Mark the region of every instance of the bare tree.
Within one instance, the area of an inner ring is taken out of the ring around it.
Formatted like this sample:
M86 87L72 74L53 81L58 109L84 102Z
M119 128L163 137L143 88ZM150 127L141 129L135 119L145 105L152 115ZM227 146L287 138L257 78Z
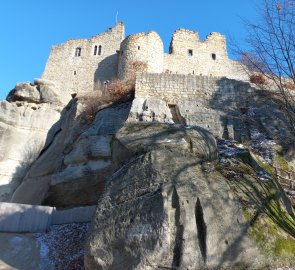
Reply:
M260 20L256 23L246 22L246 26L248 31L248 36L246 41L250 49L246 51L239 49L239 53L241 57L241 62L246 66L250 76L250 81L257 84L264 89L271 90L268 97L273 99L287 117L294 132L295 130L295 69L295 0L262 0L263 3L260 9Z

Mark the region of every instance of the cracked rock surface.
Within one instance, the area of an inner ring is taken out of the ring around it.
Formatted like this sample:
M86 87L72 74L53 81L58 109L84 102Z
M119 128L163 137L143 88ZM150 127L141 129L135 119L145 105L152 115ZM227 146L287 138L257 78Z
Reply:
M217 156L216 143L211 133L201 128L195 128L186 129L182 126L153 123L127 123L116 133L114 153L118 160L123 165L107 181L104 192L101 197L92 223L91 234L86 246L85 261L85 269L201 269L205 268L214 269L241 269L238 267L257 266L260 255L252 241L247 236L248 225L245 221L240 205L231 192L224 177L214 169L213 162L210 170L204 170L202 162L212 162Z

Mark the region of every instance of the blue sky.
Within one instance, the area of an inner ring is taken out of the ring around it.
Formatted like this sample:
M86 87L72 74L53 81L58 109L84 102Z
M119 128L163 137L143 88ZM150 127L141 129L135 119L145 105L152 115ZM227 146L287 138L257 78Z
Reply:
M124 1L113 0L107 1L91 0L0 0L0 98L4 99L17 82L30 81L42 75L51 46L75 38L87 38L104 31L115 24L117 10L119 21L124 21L126 28L126 34L155 30L162 38L167 52L172 34L177 28L186 28L199 32L201 39L211 32L219 32L240 42L245 36L242 18L256 20L256 7L261 0L186 0L177 1L173 0L168 1L164 0L137 0Z

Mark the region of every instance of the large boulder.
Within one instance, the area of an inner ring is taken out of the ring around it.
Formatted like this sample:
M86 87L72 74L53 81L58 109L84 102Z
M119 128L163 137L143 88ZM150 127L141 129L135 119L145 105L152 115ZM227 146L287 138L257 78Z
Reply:
M99 202L93 222L85 257L85 269L206 269L240 269L259 265L260 254L252 241L247 235L248 224L245 220L239 203L232 193L223 176L214 169L213 163L207 163L216 159L217 155L215 140L209 132L201 128L186 129L182 126L177 126L154 123L134 123L126 124L116 135L115 154L122 163L122 167L108 179L105 190Z
M61 88L57 84L52 81L41 79L35 79L33 83L26 82L24 83L18 83L13 90L10 91L6 99L7 101L11 102L20 101L24 101L32 103L47 103L59 105L65 105L70 101L71 97L70 95L65 95L61 94Z
M190 153L203 160L215 160L218 155L215 138L211 133L204 129L199 127L187 126L172 124L155 123L147 122L142 122L138 123L126 123L115 136L114 147L114 156L118 157L122 156L122 152L130 153L134 154L151 151L151 150L156 149L163 148L172 150L177 149L182 152L186 153ZM121 152L121 146L123 146L123 150Z
M40 94L37 88L37 86L28 82L24 83L18 83L13 90L11 90L7 97L7 101L11 102L18 101L24 101L36 103L39 103L40 99Z

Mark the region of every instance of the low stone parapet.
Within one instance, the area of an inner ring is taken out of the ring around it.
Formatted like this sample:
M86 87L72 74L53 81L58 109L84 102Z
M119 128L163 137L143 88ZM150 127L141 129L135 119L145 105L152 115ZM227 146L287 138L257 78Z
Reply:
M0 202L0 232L28 232L32 233L39 232L43 232L47 230L51 225L64 224L75 223L90 222L95 211L96 206L92 206L80 207L62 210L58 210L54 207L22 204Z

